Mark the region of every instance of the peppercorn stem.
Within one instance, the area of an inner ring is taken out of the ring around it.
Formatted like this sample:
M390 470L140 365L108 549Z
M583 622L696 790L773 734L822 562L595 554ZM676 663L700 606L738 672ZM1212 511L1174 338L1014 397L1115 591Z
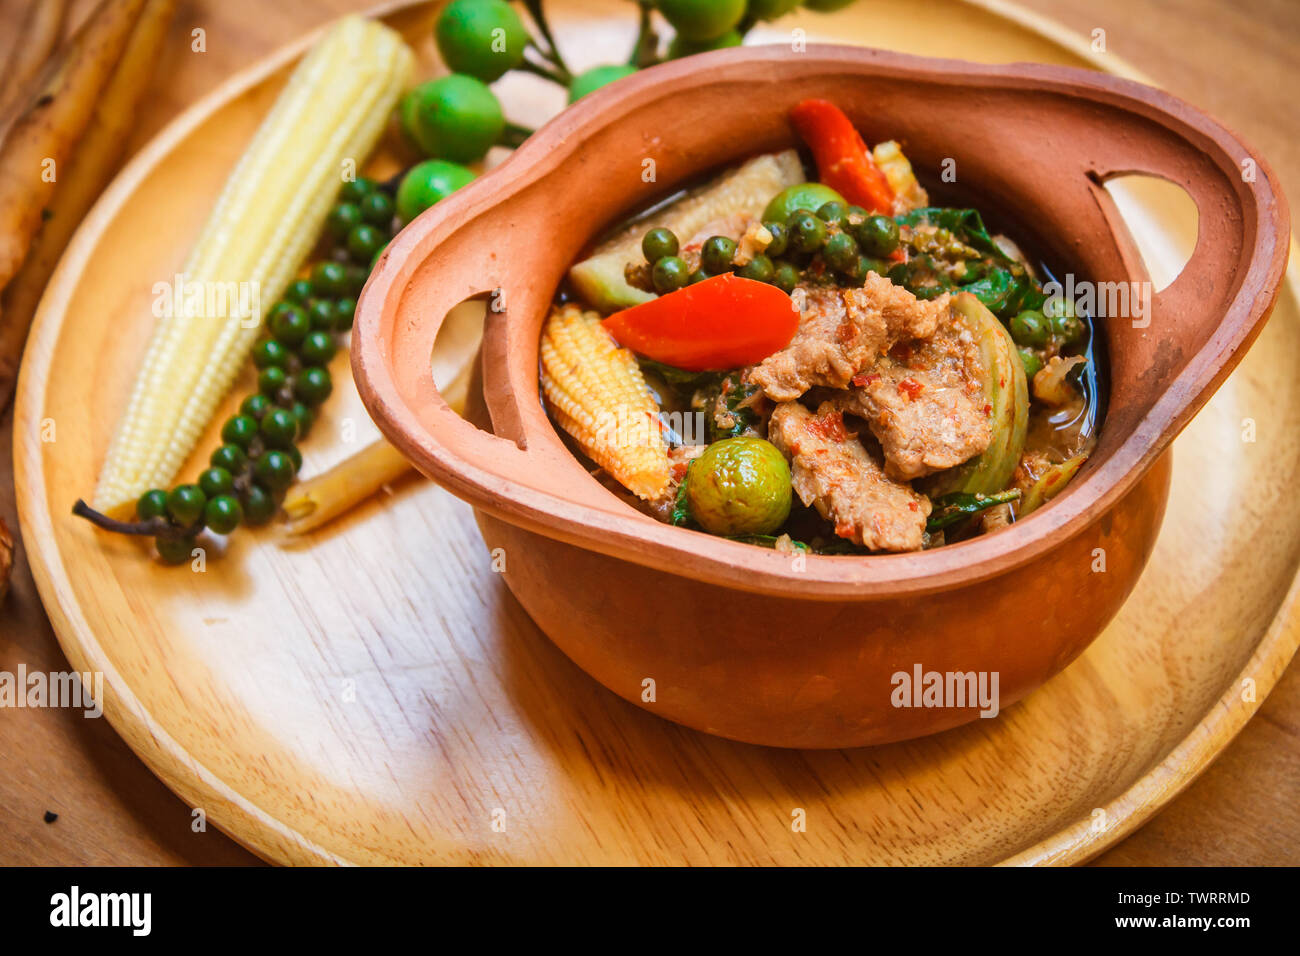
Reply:
M542 77L563 87L567 88L572 79L566 72L562 73L556 69L552 69L524 58L517 69Z
M72 510L73 514L89 521L102 529L115 533L168 538L178 538L193 535L202 529L198 526L182 528L161 517L152 518L145 521L125 522L114 519L90 507L82 499L78 499Z
M516 124L507 122L499 139L498 144L512 149L517 148L529 137L534 134L535 130Z
M524 0L523 5L533 20L546 43L546 49L534 43L536 48L566 76L571 78L571 74L558 48L543 9L542 0Z
M640 19L637 37L627 64L639 68L644 68L658 63L657 53L659 41L658 33L654 30L651 14L653 7L651 0L638 0L640 11Z

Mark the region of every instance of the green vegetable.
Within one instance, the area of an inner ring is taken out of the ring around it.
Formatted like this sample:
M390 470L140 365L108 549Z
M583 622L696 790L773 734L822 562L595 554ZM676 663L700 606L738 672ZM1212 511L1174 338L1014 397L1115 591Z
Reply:
M286 346L274 339L268 339L256 344L253 353L253 360L256 367L262 369L272 366L284 367L288 363L290 351Z
M288 384L288 374L285 369L276 366L272 366L260 371L258 378L258 386L260 391L267 396L274 396Z
M311 366L327 364L335 353L337 346L333 335L324 331L312 331L303 341L299 348L299 355L305 365Z
M223 468L232 474L238 474L242 472L247 464L247 456L243 448L233 444L224 444L215 449L209 459L210 466L216 468Z
M254 475L258 483L272 492L284 491L293 481L296 473L292 458L285 452L280 450L270 450L260 456L254 466Z
M408 223L430 206L471 182L475 177L474 173L463 166L443 160L431 159L417 164L408 171L399 185L396 197L396 208L402 223Z
M804 211L798 211L788 221L790 235L789 242L790 248L797 252L808 253L815 253L825 244L828 235L826 224L814 214Z
M155 538L155 546L161 561L165 564L175 566L183 563L189 560L196 545L195 538L191 536L179 537L160 537Z
M388 193L380 190L376 190L364 198L359 205L360 214L363 220L386 231L391 229L395 211L395 203Z
M243 520L247 525L254 526L264 524L273 517L277 509L277 505L271 492L259 485L254 484L240 494L244 516Z
M335 330L338 317L334 301L326 299L314 299L308 307L308 315L312 331L330 332Z
M751 261L737 271L737 276L763 282L772 282L775 272L774 264L768 256L760 254L753 257Z
M655 263L651 271L652 283L659 294L666 294L681 288L688 284L690 271L685 261L678 256L668 256L660 259Z
M200 474L198 484L203 493L210 499L229 493L233 490L234 485L231 473L223 467L211 467Z
M926 531L931 533L944 529L986 509L1018 500L1021 496L1020 491L1013 489L988 495L959 492L949 493L933 501L933 509L927 521Z
M810 212L821 208L830 201L846 205L845 201L839 193L829 187L817 182L806 182L791 186L781 191L767 204L761 219L786 224L794 213L801 210Z
M844 272L855 270L860 258L857 244L849 234L840 232L832 236L827 240L823 253L823 257L827 263L836 269Z
M737 250L737 244L735 240L725 236L714 236L709 238L704 242L701 253L701 265L704 270L712 275L719 275L730 270Z
M158 517L164 517L167 513L167 492L161 489L153 489L144 493L137 502L136 511L138 519L145 521Z
M428 156L463 164L479 161L500 138L505 128L505 118L497 97L484 83L472 76L454 73L422 84L409 91L402 100L399 109L402 128L414 143Z
M764 251L771 257L779 257L786 251L788 242L788 229L785 224L772 221L763 221L762 226L773 238Z
M1018 345L1036 348L1042 348L1046 346L1051 334L1047 321L1043 314L1035 310L1025 310L1014 316L1008 324L1012 336Z
M270 331L275 338L283 344L292 346L301 341L311 329L311 322L306 312L299 306L282 303L272 311L270 319Z
M799 4L800 0L749 0L748 10L749 16L756 20L773 20L785 15L795 9Z
M688 41L697 42L715 39L732 30L739 24L746 11L746 0L658 0L658 8L680 36Z
M184 484L176 487L167 496L167 513L180 526L189 527L195 524L202 515L207 499L200 487L194 484Z
M713 443L690 465L686 481L686 498L692 518L706 531L722 535L768 534L782 526L789 514L792 497L790 472L784 456L766 440L749 437L735 437Z
M785 292L789 293L794 290L801 278L799 271L793 264L782 262L777 265L772 283Z
M1028 382L1032 383L1033 378L1043 366L1043 362L1036 352L1029 348L1021 347L1018 350L1025 372L1026 377Z
M667 52L668 59L674 60L697 54L719 49L738 47L743 45L743 37L739 31L733 29L711 40L699 42L688 41L679 35L674 37L669 44Z
M354 226L358 225L361 221L361 212L358 204L345 202L338 204L332 208L327 219L326 226L331 235L338 239L344 239ZM285 298L305 304L306 298L291 296L287 290ZM306 295L310 296L310 283L306 283Z
M305 306L310 300L314 291L309 280L305 279L298 279L289 283L283 295L285 300Z
M353 323L356 301L354 297L345 297L334 301L334 328L339 331L346 331L350 329Z
M810 9L820 12L829 12L841 9L851 4L855 0L804 0L804 5Z
M236 497L230 494L222 494L208 501L204 510L204 520L206 525L212 532L223 535L228 534L235 530L241 522L243 517L242 507Z
M503 0L453 0L443 11L437 20L434 33L437 46L443 59L453 71L469 74L485 82L493 82L509 70L519 66L530 39L529 33L512 7Z
M348 251L357 261L367 263L371 260L376 253L388 243L389 237L379 229L372 225L363 223L354 227L348 235L346 242Z
M237 415L228 419L223 425L221 433L222 440L225 444L238 446L246 452L249 446L258 433L258 421L249 416L243 415Z
M364 198L375 190L377 185L372 179L365 177L358 177L352 180L345 181L340 190L339 198L341 202L359 203Z
M348 282L348 274L343 265L338 262L318 262L311 270L311 281L313 286L321 296L332 296L342 294Z
M319 405L327 398L332 390L332 381L329 373L325 368L314 367L305 369L297 376L294 386L294 395L308 405Z
M642 241L641 248L647 263L655 264L660 258L675 256L679 253L679 242L676 236L671 230L660 227L648 231Z
M628 65L616 64L595 67L576 76L569 85L568 100L570 104L598 89L637 72L637 67Z
M855 237L866 253L875 257L885 257L893 254L899 245L900 235L898 223L890 217L879 215L870 215L858 223L854 229Z
M272 408L262 419L260 425L260 435L265 446L269 448L284 449L291 445L297 438L297 423L290 411L282 408Z

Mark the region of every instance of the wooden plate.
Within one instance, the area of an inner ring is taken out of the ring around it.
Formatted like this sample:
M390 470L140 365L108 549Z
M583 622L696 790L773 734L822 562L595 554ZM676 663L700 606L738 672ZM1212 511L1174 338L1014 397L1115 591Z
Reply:
M90 491L151 324L152 284L171 279L232 164L273 98L301 43L231 81L177 120L133 161L87 219L52 283L28 349L16 409L16 473L23 532L42 597L73 667L104 672L106 713L116 729L169 786L242 844L279 863L1035 863L1083 861L1133 830L1183 788L1230 741L1275 682L1300 641L1293 584L1300 557L1300 516L1289 499L1300 459L1300 392L1292 358L1300 349L1300 300L1296 273L1255 349L1176 444L1172 499L1156 554L1126 609L1078 662L1003 716L925 740L850 752L788 752L744 746L685 730L632 707L590 681L536 630L496 575L468 508L435 486L413 480L303 542L286 542L271 531L238 533L202 573L156 566L133 542L101 535L68 514L74 499ZM1085 43L1003 5L874 0L827 17L801 13L759 36L782 41L791 30L919 53L1098 66L1134 75L1112 56L1092 64ZM1178 201L1156 185L1130 184L1122 200L1154 274L1170 274L1193 233ZM621 57L635 27L595 0L553 1L560 41L580 66ZM334 463L375 435L354 393L340 387L305 451L308 474ZM513 121L536 125L563 100L532 77L509 77L498 86ZM390 17L432 66L428 7L404 7Z

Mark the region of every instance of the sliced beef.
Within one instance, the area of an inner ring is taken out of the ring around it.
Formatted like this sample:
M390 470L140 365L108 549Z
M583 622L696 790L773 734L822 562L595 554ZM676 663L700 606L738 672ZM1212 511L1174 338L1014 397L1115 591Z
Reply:
M788 347L766 358L750 376L773 401L792 401L814 386L845 388L851 379L898 341L930 337L950 308L947 293L931 301L919 300L905 289L872 272L862 288L813 287L795 290L804 299L799 326Z
M834 525L836 534L875 551L913 551L922 548L925 524L931 509L931 502L905 484L890 479L856 436L845 428L843 414L831 402L823 403L815 414L796 401L778 405L769 422L769 438L791 461L793 488L805 505L813 507Z
M899 343L852 380L852 389L835 400L836 408L865 418L883 450L888 475L897 479L908 480L958 465L985 451L993 438L989 410L986 406L982 384L987 372L977 340L966 324L946 317L929 339Z

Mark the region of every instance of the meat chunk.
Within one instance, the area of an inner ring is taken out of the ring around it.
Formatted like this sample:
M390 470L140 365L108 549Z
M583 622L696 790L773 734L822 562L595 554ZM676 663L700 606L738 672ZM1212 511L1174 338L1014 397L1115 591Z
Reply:
M836 534L875 551L913 551L922 548L926 521L931 509L931 502L905 484L890 479L860 441L844 427L843 414L829 402L823 403L815 414L796 401L778 405L769 422L769 439L790 459L793 488L805 505L812 507L834 524Z
M778 402L794 400L813 386L846 387L854 376L900 340L930 337L949 310L949 296L945 294L931 301L918 300L911 292L872 272L861 289L818 287L795 290L804 297L798 329L789 346L765 359L751 374L751 380L763 388L768 397Z
M946 317L932 338L898 344L852 381L853 389L834 401L839 409L865 418L884 452L887 475L900 480L911 480L939 470L954 467L987 450L992 438L990 412L985 403L983 383L988 372L976 337L966 324Z

